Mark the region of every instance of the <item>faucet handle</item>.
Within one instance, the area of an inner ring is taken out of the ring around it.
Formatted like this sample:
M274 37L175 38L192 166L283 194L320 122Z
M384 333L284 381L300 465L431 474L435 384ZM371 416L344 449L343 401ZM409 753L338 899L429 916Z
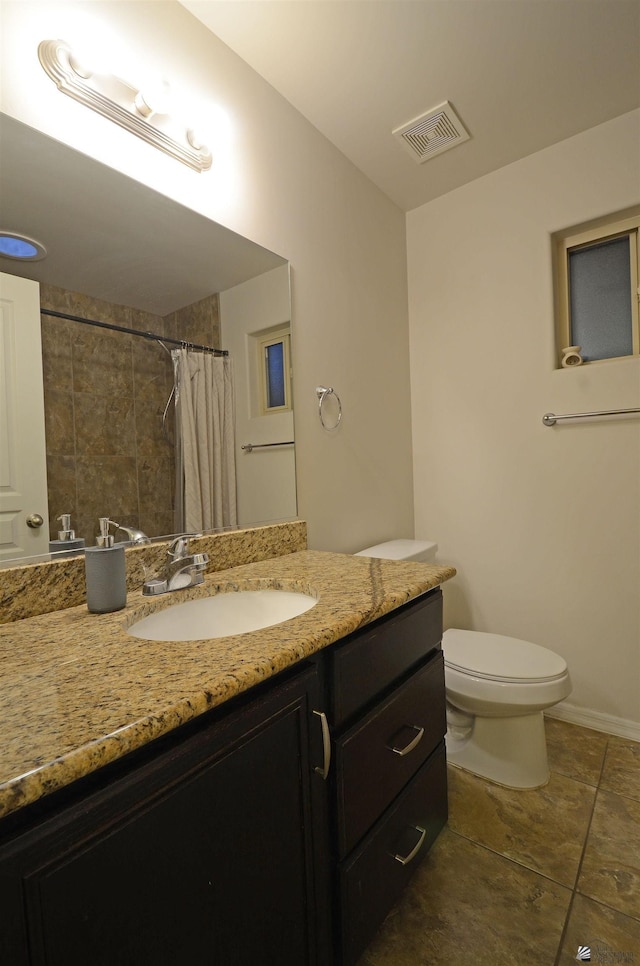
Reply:
M188 554L189 548L189 540L192 538L199 537L203 535L202 533L184 533L174 538L169 545L167 552L171 558L178 559Z

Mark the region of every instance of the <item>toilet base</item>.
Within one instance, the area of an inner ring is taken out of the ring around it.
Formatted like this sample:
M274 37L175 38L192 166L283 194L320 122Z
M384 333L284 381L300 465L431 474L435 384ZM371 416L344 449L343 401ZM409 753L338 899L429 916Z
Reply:
M466 738L456 738L448 730L446 740L447 761L472 773L508 787L527 789L540 787L547 783L549 775L543 713L537 712L532 714L510 717L474 717L472 733Z

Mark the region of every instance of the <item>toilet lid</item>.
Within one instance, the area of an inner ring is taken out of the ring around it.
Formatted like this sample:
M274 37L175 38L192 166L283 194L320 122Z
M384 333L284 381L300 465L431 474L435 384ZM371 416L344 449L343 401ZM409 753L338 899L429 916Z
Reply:
M568 671L564 659L551 650L533 643L495 634L457 629L450 629L444 632L442 644L446 666L467 674L486 679L509 682L544 682L562 677Z

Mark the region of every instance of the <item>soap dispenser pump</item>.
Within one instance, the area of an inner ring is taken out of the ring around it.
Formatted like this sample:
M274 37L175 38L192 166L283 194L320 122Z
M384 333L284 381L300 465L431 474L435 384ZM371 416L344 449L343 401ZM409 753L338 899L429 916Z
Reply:
M96 538L96 546L102 548L114 547L114 535L109 532L109 527L111 522L108 517L101 517L99 520L99 526L100 532Z
M114 536L109 533L109 517L101 517L99 521L100 532L96 539L96 546L85 549L85 568L87 603L88 610L93 613L108 613L122 609L126 604L126 568L124 546L114 546Z
M85 543L84 538L77 538L75 532L71 526L71 515L68 513L64 513L56 518L61 524L61 528L58 532L58 539L49 542L49 553L56 553L65 552L69 554L75 553L84 547Z

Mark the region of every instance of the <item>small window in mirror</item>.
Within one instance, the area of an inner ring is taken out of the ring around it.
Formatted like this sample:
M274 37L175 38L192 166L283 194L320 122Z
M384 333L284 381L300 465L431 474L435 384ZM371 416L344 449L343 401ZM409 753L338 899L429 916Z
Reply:
M557 330L559 356L565 347L579 346L582 359L587 363L640 355L639 297L640 255L638 236L640 229L640 211L634 210L559 233L555 236L555 263Z
M260 382L261 413L266 414L291 410L291 374L290 351L290 334L288 328L271 333L266 337L257 340L258 364L258 370Z

